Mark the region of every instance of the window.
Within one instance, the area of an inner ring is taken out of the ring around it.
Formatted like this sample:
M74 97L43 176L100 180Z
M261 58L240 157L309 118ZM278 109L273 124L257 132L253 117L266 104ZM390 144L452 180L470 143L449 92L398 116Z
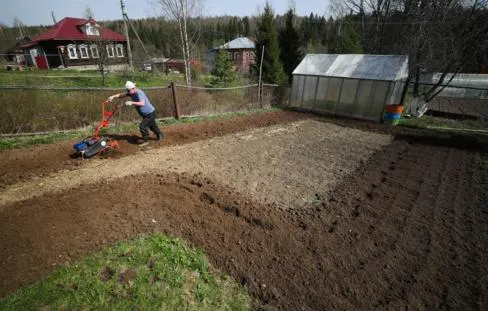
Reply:
M68 55L70 59L77 59L78 57L76 49L76 45L72 44L71 44L67 46L68 51Z
M238 52L234 52L234 60L238 60L239 58L239 53Z
M99 58L98 49L99 48L95 45L91 45L90 48L92 56L92 58Z
M88 50L87 46L83 44L84 45L79 45L79 47L81 58L85 59L89 58L88 51Z
M117 43L116 48L117 57L124 57L123 49L123 45L119 44L118 45Z
M115 57L114 52L114 46L112 45L107 45L107 54L109 58L113 58Z
M250 52L249 60L250 58L250 60L254 60L255 58L255 53L254 52Z
M99 31L97 26L95 25L87 24L85 27L86 34L89 35L95 36L99 36Z

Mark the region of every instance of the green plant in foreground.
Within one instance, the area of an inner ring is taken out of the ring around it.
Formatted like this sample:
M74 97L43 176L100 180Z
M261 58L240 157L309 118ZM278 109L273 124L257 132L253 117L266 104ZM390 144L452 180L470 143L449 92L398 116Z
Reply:
M251 310L251 300L245 291L233 280L225 276L216 276L212 273L207 259L201 251L189 247L179 240L166 237L160 234L155 234L150 236L142 237L129 242L122 242L100 253L91 255L83 261L59 268L54 273L35 284L18 290L8 297L0 301L0 310Z

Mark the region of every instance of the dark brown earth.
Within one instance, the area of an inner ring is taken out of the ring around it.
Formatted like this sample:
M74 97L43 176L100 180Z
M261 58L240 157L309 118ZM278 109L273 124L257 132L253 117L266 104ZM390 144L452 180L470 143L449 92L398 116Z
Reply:
M488 213L487 182L480 165L487 153L471 143L451 137L381 127L357 125L371 130L393 132L396 138L392 144L375 154L353 174L340 183L329 198L318 197L313 205L297 210L278 210L272 206L259 204L224 185L217 184L203 176L177 175L142 175L80 187L60 194L51 194L6 206L0 214L0 251L0 298L5 296L20 286L34 282L52 271L56 266L78 260L119 240L130 238L140 233L161 232L180 237L205 250L215 266L229 273L247 287L260 304L279 310L369 309L428 309L485 310L488 306ZM284 112L290 119L304 117ZM204 130L195 126L196 133Z
M2 185L8 185L37 176L43 176L61 170L78 168L84 164L81 158L70 158L73 151L72 145L80 140L67 141L46 145L40 145L25 149L16 149L0 151L0 190ZM180 145L214 137L242 131L253 128L265 127L276 124L290 122L310 117L304 114L289 112L272 112L261 114L256 114L229 119L193 124L179 124L162 127L165 134L165 141L162 147L172 145ZM133 154L139 150L136 144L139 133L133 133L128 135L114 135L110 136L119 141L121 155L125 156ZM156 147L160 147L155 142L151 142Z

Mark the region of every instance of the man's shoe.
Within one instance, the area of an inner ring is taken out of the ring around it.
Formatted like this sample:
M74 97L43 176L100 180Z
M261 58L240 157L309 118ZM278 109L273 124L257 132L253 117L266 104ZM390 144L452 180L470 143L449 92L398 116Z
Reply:
M163 136L161 135L157 135L156 138L157 143L158 142L162 142L163 140Z

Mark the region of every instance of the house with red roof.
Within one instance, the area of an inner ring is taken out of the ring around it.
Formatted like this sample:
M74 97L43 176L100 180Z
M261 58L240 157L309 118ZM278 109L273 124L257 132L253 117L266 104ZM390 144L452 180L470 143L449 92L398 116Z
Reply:
M84 19L69 17L65 17L43 33L20 46L24 53L29 56L26 60L27 65L34 65L41 69L50 69L62 67L81 70L96 69L101 59L107 67L113 70L122 69L126 68L128 64L127 49L127 39L121 34L102 27L93 19Z

